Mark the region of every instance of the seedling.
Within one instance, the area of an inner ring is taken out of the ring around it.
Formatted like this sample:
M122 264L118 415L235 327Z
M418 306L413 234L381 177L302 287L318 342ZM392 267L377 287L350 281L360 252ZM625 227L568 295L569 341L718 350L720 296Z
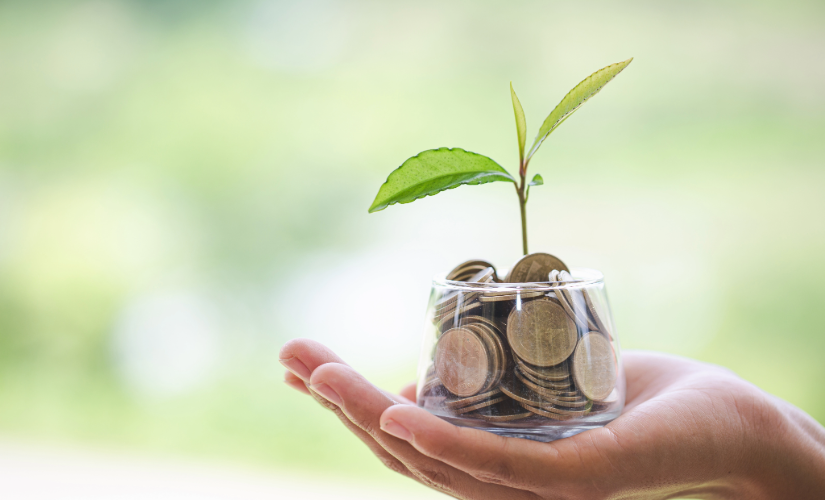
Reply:
M382 210L388 206L397 203L406 203L463 185L477 185L500 181L513 182L518 197L521 219L523 254L528 255L526 208L530 187L544 184L542 177L537 173L530 182L526 182L528 164L547 137L588 100L596 94L631 62L633 58L608 66L591 74L571 90L545 119L530 149L525 154L526 136L526 124L524 112L511 83L510 90L515 116L519 150L519 177L518 181L496 162L488 157L459 148L441 148L424 151L408 159L388 176L369 209L370 213Z

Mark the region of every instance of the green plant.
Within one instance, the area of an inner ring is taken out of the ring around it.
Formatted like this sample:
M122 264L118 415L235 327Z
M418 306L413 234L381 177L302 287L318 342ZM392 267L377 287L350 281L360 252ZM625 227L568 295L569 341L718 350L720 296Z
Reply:
M530 182L526 182L527 169L530 161L546 138L589 99L596 94L631 62L632 58L598 70L583 80L569 92L545 119L530 149L525 154L526 138L526 122L523 109L511 84L510 89L515 116L519 150L519 181L491 158L459 148L442 148L424 151L408 159L388 176L369 209L370 213L382 210L391 204L405 203L463 185L476 185L499 181L513 182L518 196L521 217L523 253L528 254L526 215L526 207L530 187L544 184L542 177L536 174Z

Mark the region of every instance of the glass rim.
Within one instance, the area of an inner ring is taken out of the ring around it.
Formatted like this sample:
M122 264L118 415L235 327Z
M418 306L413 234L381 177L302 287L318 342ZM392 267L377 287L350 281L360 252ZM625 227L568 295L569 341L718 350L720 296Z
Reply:
M570 273L575 280L560 282L549 282L501 283L494 282L484 283L475 283L460 281L446 280L447 273L439 273L432 278L432 287L447 288L451 290L468 291L493 290L498 291L550 291L558 289L583 288L604 283L604 276L600 271L589 268L571 268Z

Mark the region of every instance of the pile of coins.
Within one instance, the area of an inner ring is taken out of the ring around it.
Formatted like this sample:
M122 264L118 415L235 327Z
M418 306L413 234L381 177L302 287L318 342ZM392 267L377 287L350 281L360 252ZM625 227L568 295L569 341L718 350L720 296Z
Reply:
M516 421L528 418L566 420L604 411L619 399L615 388L618 376L618 366L607 314L597 293L586 287L568 286L575 281L562 261L549 254L538 253L525 256L513 265L503 280L499 280L494 265L482 260L468 261L458 266L446 276L450 280L468 284L436 298L433 307L433 320L438 338L433 354L433 363L419 392L427 407L445 415L494 422ZM499 290L486 284L494 282L520 285Z

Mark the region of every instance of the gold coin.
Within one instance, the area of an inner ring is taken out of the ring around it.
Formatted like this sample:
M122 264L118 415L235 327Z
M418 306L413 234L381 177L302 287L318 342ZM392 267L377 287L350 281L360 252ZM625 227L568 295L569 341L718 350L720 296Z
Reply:
M470 278L467 282L470 283L484 283L491 282L495 269L492 267L488 267L479 271Z
M540 297L546 293L542 291L525 291L521 292L508 294L498 294L482 293L479 299L482 302L499 302L516 300L520 297L522 299L526 299Z
M445 294L438 300L434 303L434 309L438 312L447 310L462 303L471 303L481 292L452 291ZM486 267L478 271L467 280L468 283L487 283L492 281L492 277L495 272L494 268L490 267Z
M549 274L552 270L560 270L569 271L566 265L559 259L549 254L543 253L534 253L525 256L518 260L510 269L504 281L510 283L543 282L547 281Z
M601 401L594 401L593 412L605 410L610 406L618 402L619 400L619 396L618 392L615 388L608 397Z
M467 268L473 268L476 273L479 270L484 269L489 267L494 268L492 264L486 261L482 260L470 260L456 266L451 272L447 274L446 280L461 281L456 279L455 277L463 274L467 274L466 271Z
M506 422L518 420L529 417L534 414L528 411L528 412L515 413L509 414L495 414L489 415L482 413L465 414L465 416L471 416L475 418L479 418L486 421L491 422Z
M574 321L579 328L586 328L586 324L581 319L577 317L575 313L572 309L564 293L560 289L555 291L555 296L567 315Z
M515 307L508 316L507 327L507 337L511 347L517 356L527 362L534 365L544 367L556 365L567 359L575 348L578 334L575 323L568 317L563 308L548 300L539 299L521 304L521 309Z
M435 378L428 381L424 384L419 392L419 397L424 397L445 396L449 393L447 391L444 387L439 379Z
M481 392L488 392L500 379L502 368L503 355L498 350L493 339L495 335L487 331L479 324L469 324L461 327L473 331L481 339L485 346L485 349L488 355L489 365L489 376L486 384L481 390Z
M442 335L436 346L435 361L436 372L442 383L450 392L460 397L465 397L477 394L486 385L489 374L489 361L488 354L482 341L473 331L462 328L453 328Z
M546 399L556 399L561 400L571 398L575 401L581 399L583 395L573 387L569 386L555 389L544 387L527 379L528 384L525 381L525 374L519 370L514 370L511 376L516 379L510 383L509 387L517 389L523 385L525 391L523 396L531 398L534 403L530 404L537 404L537 400L535 396Z
M498 358L496 365L497 367L493 374L491 382L491 388L499 383L505 372L507 371L509 363L505 348L503 343L501 337L485 324L481 323L474 323L466 326L469 327L476 327L477 331L486 339L491 348L491 353L495 353Z
M496 275L494 269L492 273L488 279L485 272L482 279L477 281L473 281L473 277L477 274L491 268L468 268L465 274L460 275L455 281L472 282L479 282L484 283L493 281L493 277Z
M445 296L445 297L434 304L434 309L438 312L450 309L462 304L466 304L471 302L479 296L481 292L470 292L458 291Z
M520 403L521 406L527 410L537 415L538 415L555 420L567 420L578 417L580 415L564 413L564 414L552 412L523 403Z
M539 404L530 405L543 410L560 414L568 414L581 415L591 412L593 402L587 399L582 399L582 401L574 406L568 403L558 403L558 404L548 401L543 401Z
M517 358L517 362L522 372L528 373L538 378L552 382L567 381L569 380L569 370L566 362L556 366L545 368L534 367Z
M569 420L575 418L575 416L569 415L561 415L549 412L544 411L526 404L520 403L520 407L521 406L529 412L535 415L539 415L553 420L560 420L558 421Z
M590 319L582 290L573 290L566 288L561 288L561 294L557 294L561 300L562 304L577 324L583 330L597 330L598 326ZM572 281L572 277L569 272L564 271L559 274L559 278L565 281Z
M452 409L464 407L493 397L501 393L501 389L497 388L496 389L473 396L455 399L449 399L444 402L445 407Z
M538 390L547 390L557 392L571 392L572 390L569 381L562 383L555 383L546 381L536 378L531 375L516 368L514 371L515 375L527 385L532 388Z
M481 323L489 327L500 337L502 336L502 332L501 328L497 322L482 316L474 315L468 315L463 317L463 322L467 324L474 323Z
M474 418L484 420L490 422L505 422L523 419L532 416L533 414L524 410L516 401L508 398L498 404L489 406L464 415L466 418Z
M588 332L579 341L572 359L572 375L578 389L587 397L595 401L601 401L608 397L614 388L617 377L617 363L611 344L603 334Z
M437 314L434 319L436 323L441 322L449 318L457 322L460 321L461 315L467 312L481 307L483 305L477 301L470 304L465 305L460 308L454 308L450 310Z
M503 396L497 398L482 402L472 405L453 410L453 413L456 415L464 414L472 411L499 403L507 399Z
M505 377L505 379L501 381L499 388L505 395L517 402L530 404L531 405L538 405L543 399L536 393L527 387L520 383L513 377Z
M598 294L594 292L593 294L588 289L584 289L583 294L587 308L597 327L595 329L606 335L608 339L612 340L612 335L605 322L600 312L601 308L597 307L596 302Z

